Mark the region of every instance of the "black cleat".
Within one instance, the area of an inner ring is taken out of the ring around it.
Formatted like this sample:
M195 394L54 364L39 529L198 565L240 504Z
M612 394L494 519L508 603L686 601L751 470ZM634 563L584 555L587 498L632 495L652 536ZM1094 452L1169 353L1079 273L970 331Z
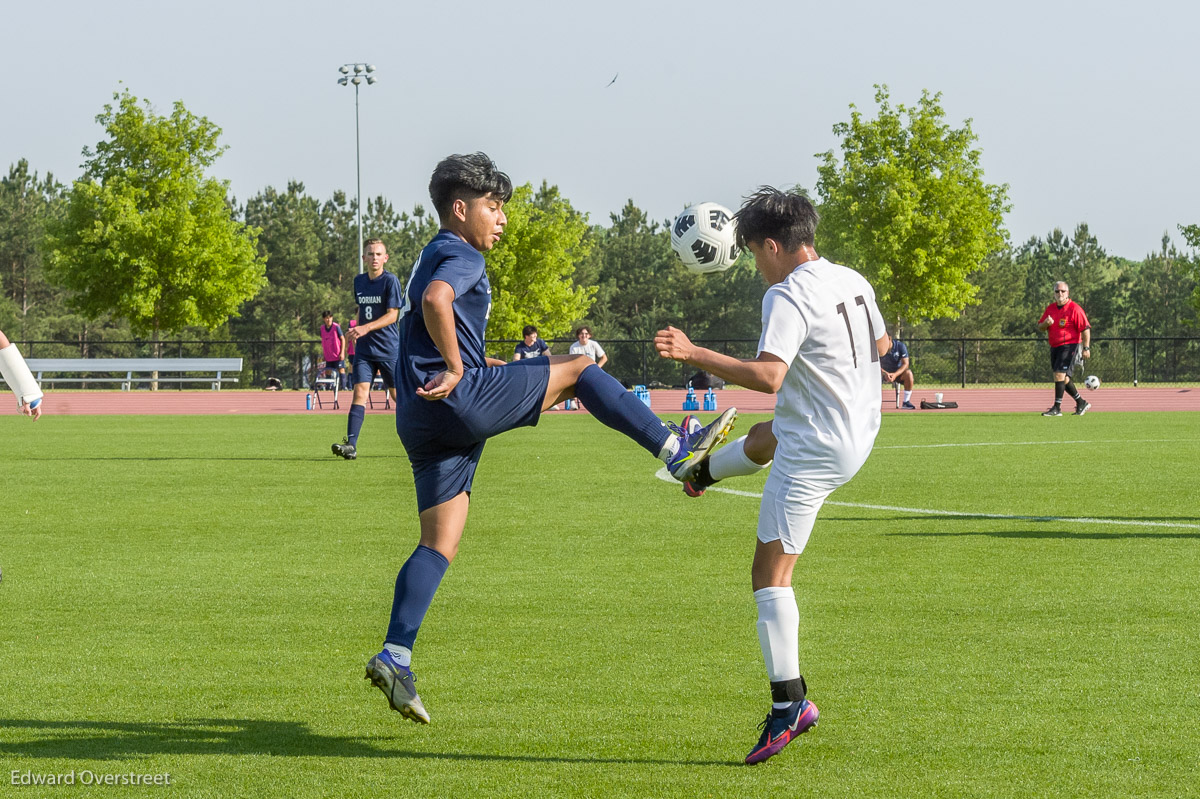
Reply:
M1059 406L1055 405L1046 411L1042 412L1041 416L1050 417L1055 417L1063 415Z
M352 460L356 459L356 447L345 440L343 443L334 443L331 448L333 454L341 457L347 460Z
M1080 400L1076 405L1074 415L1082 416L1091 408L1091 404L1085 400Z

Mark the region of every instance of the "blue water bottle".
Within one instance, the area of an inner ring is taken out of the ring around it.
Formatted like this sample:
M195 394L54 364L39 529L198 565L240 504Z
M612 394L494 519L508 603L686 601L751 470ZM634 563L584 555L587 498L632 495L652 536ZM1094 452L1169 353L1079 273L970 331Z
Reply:
M306 396L306 410L312 410L313 405L312 400L312 393L308 393Z

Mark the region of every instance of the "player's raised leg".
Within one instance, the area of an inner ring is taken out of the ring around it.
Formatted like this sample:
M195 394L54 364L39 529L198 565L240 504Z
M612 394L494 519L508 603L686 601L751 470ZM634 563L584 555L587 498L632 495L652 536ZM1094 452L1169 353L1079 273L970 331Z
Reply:
M550 356L550 376L542 406L544 411L567 399L578 397L599 422L626 435L667 465L671 474L681 481L691 477L714 449L724 441L736 418L736 409L732 408L720 415L713 423L691 436L684 435L682 429L664 424L642 401L583 354L563 356Z

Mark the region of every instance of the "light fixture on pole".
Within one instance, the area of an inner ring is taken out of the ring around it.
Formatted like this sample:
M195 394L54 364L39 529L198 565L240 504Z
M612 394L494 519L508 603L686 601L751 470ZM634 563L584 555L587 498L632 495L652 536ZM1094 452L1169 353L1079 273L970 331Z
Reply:
M361 195L361 162L359 137L359 86L365 81L369 85L376 83L378 79L373 74L376 70L374 65L363 63L352 63L343 65L338 69L342 76L337 79L340 86L353 85L355 90L356 149L357 215L359 250L359 273L363 272L365 267L362 260L363 250L362 202Z

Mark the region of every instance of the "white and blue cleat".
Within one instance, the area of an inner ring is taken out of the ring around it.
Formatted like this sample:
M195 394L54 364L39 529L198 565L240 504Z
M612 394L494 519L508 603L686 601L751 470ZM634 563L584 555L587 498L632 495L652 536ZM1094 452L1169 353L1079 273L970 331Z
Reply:
M695 430L696 421L693 416L684 421L689 430L671 424L667 425L680 437L681 443L678 453L667 463L667 469L676 480L686 483L694 477L701 464L709 457L714 450L724 442L737 417L736 408L729 408L708 425Z

